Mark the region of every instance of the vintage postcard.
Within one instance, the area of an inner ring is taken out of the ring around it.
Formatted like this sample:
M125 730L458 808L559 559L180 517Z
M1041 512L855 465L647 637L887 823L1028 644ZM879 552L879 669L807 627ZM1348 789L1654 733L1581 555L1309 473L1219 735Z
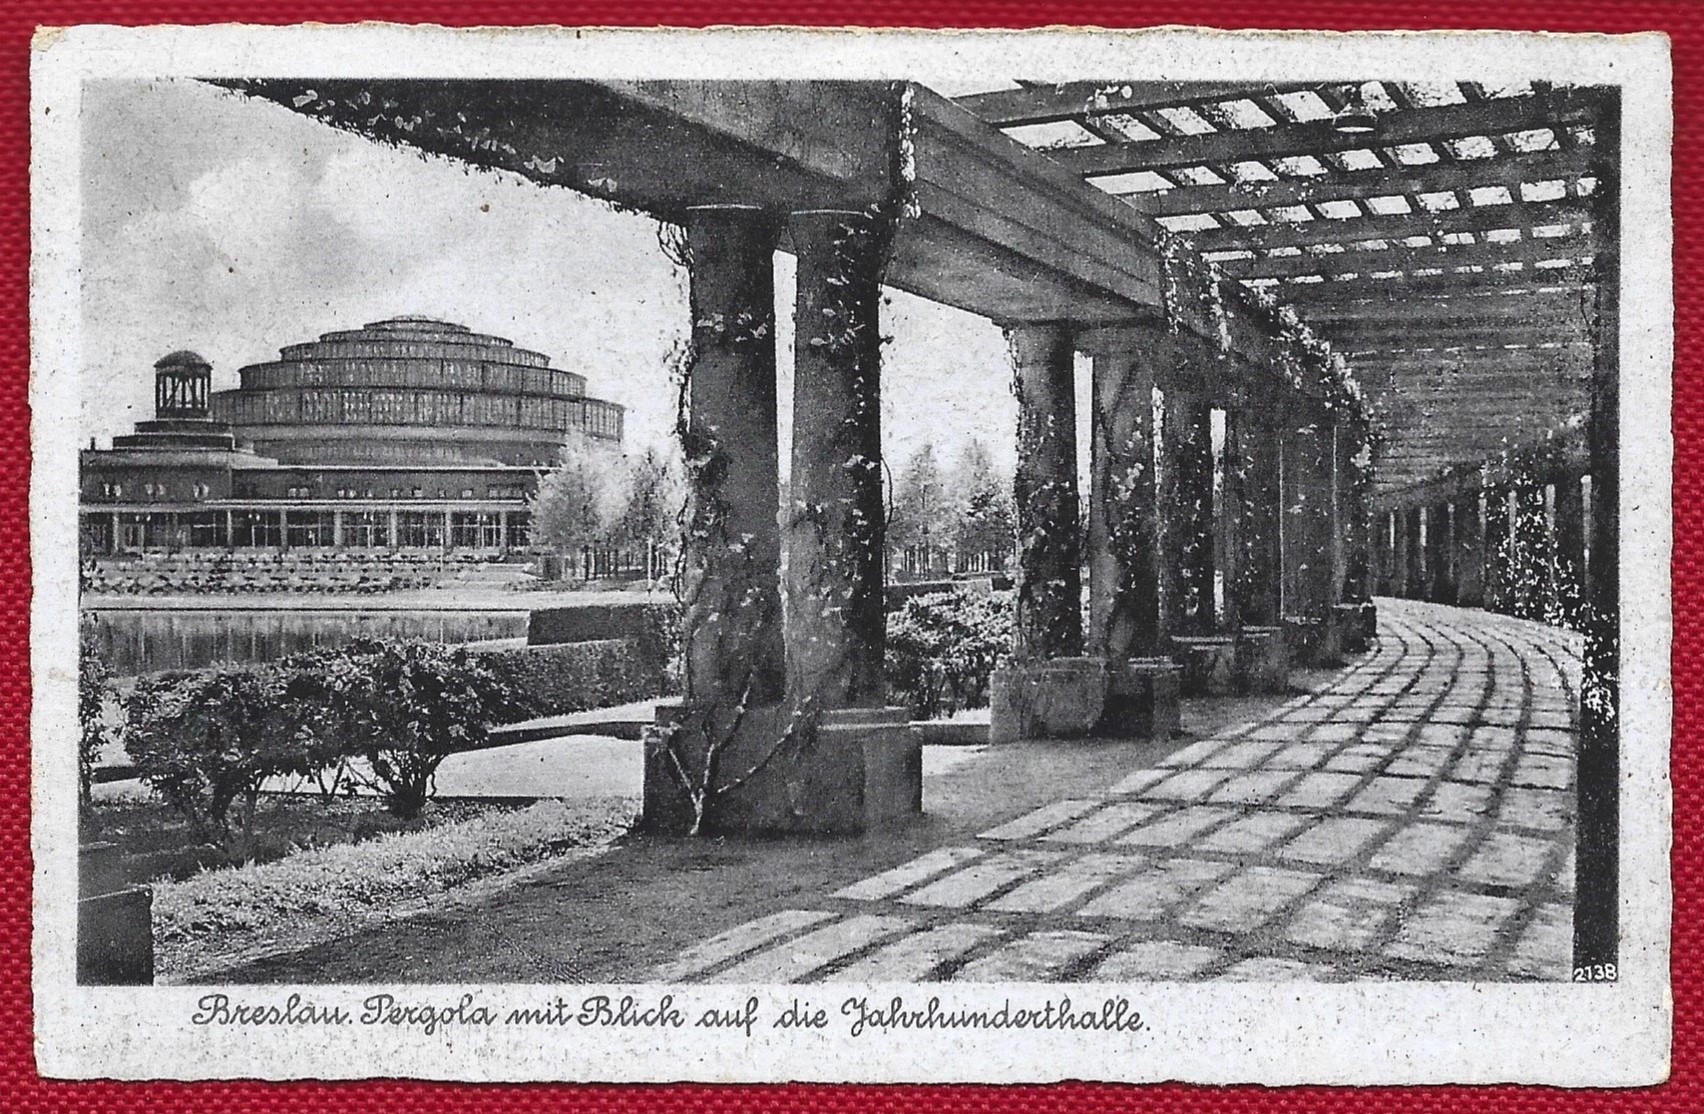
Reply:
M52 1077L775 1081L1496 1082L1630 1087L1666 1079L1669 1061L1670 56L1663 35L571 30L362 26L43 29L32 62L33 966L38 1067Z

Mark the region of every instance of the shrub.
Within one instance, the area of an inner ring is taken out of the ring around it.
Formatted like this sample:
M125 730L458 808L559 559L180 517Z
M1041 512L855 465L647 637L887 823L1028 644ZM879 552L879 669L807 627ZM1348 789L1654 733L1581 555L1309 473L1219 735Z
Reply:
M663 695L667 690L667 678L648 660L635 639L612 639L479 652L478 657L517 694L518 709L529 715L559 715Z
M88 805L91 801L94 772L101 752L109 740L109 731L105 719L107 698L112 694L112 671L101 654L95 631L91 623L81 631L79 650L79 690L78 707L79 735L77 751L79 798L81 804Z
M286 671L270 666L161 675L139 679L126 702L126 746L143 781L172 807L186 816L205 837L218 841L233 858L245 858L261 784L277 774L306 773L308 720L318 711L311 701L299 701Z
M1001 658L1010 652L1014 628L1013 597L1008 591L979 596L958 590L913 597L888 618L885 668L892 699L909 707L917 718L934 718L947 711L984 705L991 673Z
M484 745L489 726L525 715L525 705L481 655L466 648L425 641L363 640L313 658L321 671L313 683L327 713L326 726L347 741L341 752L363 756L376 779L389 810L402 817L416 816L433 793L435 772L448 754Z

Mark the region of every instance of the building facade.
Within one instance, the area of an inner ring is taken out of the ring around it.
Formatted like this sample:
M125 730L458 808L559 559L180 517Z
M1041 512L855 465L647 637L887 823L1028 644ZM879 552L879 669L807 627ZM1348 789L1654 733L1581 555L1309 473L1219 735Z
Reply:
M155 363L155 416L104 448L81 453L81 526L84 552L92 554L191 549L304 548L506 551L528 545L528 501L541 471L555 464L563 444L577 435L619 445L623 434L623 407L588 395L585 376L550 367L548 357L455 324L417 317L398 317L283 348L279 360L242 367L238 388L213 392L209 363L191 351L175 351Z

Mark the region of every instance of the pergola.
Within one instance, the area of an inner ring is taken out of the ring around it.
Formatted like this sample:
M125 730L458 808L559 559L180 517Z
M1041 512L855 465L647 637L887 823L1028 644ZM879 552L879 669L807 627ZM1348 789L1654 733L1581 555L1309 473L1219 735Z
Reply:
M1300 84L1101 82L1023 85L951 99L908 82L264 80L240 88L340 128L604 199L663 219L689 278L692 332L681 425L692 490L686 539L686 694L647 751L646 817L660 828L859 832L920 808L919 758L899 710L885 708L879 310L883 283L989 317L1008 335L1019 404L1017 647L995 681L994 736L1164 734L1175 724L1179 688L1282 686L1287 660L1333 662L1369 637L1372 589L1482 603L1500 575L1497 536L1541 521L1573 561L1587 557L1583 476L1590 474L1591 588L1580 788L1582 934L1614 947L1618 95L1612 90L1381 81ZM772 256L778 248L797 257L791 481L778 489ZM1089 522L1079 523L1075 429L1090 423ZM1077 352L1092 357L1093 400L1079 415L1072 370ZM1082 568L1088 569L1088 623L1080 614Z
M958 104L1178 233L1224 274L1285 304L1344 356L1373 399L1385 434L1375 481L1381 495L1399 493L1556 438L1576 442L1589 403L1602 236L1596 197L1601 174L1597 94L1524 83L1491 90L1475 83L1373 81L1297 84L1092 82L1025 86L960 98Z

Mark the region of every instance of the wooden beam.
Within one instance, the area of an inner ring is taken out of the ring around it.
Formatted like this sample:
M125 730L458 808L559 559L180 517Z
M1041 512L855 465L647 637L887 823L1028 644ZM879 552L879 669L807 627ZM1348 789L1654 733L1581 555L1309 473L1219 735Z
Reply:
M1182 186L1171 190L1119 195L1155 217L1315 204L1335 200L1357 200L1372 197L1464 190L1479 187L1504 186L1517 198L1519 184L1559 179L1572 182L1587 172L1589 148L1570 151L1544 151L1508 155L1497 158L1409 167L1369 169L1301 178L1201 186Z
M1590 102L1570 91L1543 96L1533 95L1399 111L1381 115L1373 135L1337 132L1329 119L1265 128L1248 128L1122 144L1058 149L1048 153L1074 172L1089 177L1206 166L1403 145L1555 127L1590 119Z
M1530 384L1523 388L1490 390L1473 387L1461 387L1451 391L1427 391L1385 392L1381 400L1392 413L1409 412L1431 408L1441 404L1451 409L1451 426L1459 429L1472 428L1475 423L1501 423L1505 420L1585 413L1586 403L1583 392L1574 393L1574 397L1562 394L1549 394L1542 389L1542 384Z
M1365 367L1371 370L1386 364L1398 366L1445 359L1463 366L1478 367L1502 366L1526 367L1535 363L1565 366L1582 371L1591 363L1593 346L1587 342L1571 342L1556 348L1535 347L1518 349L1480 345L1453 349L1390 346L1375 350L1344 349L1340 351L1353 367Z
M1312 284L1282 284L1265 288L1280 303L1296 306L1336 304L1370 299L1401 300L1425 296L1449 296L1546 290L1591 291L1590 272L1584 269L1559 269L1539 271L1456 273L1422 276L1395 276L1377 279L1361 278Z
M1218 261L1217 266L1225 275L1237 278L1359 275L1368 276L1384 272L1400 272L1479 265L1488 268L1511 263L1531 264L1556 259L1574 260L1591 255L1595 246L1591 237L1576 235L1565 237L1523 240L1514 242L1347 251L1338 253L1293 255Z
M1432 326L1396 323L1388 326L1340 326L1330 331L1321 331L1320 336L1332 345L1334 350L1359 352L1389 344L1410 344L1429 339L1440 347L1475 344L1496 345L1523 344L1530 345L1585 337L1583 327L1577 332L1569 332L1563 327L1511 325L1472 327L1443 324Z
M1537 368L1518 370L1497 369L1481 372L1443 367L1403 370L1390 379L1380 376L1362 379L1363 388L1380 399L1428 396L1455 391L1475 397L1499 394L1537 391L1547 396L1571 398L1584 393L1586 379L1578 373L1555 374L1553 369Z
M995 91L958 98L954 102L994 126L1008 127L1196 104L1217 103L1320 87L1321 83L1175 82L1080 81Z
M1586 307L1577 296L1559 293L1477 296L1454 298L1418 298L1403 300L1375 299L1314 305L1298 304L1295 311L1311 327L1322 329L1345 323L1410 322L1453 322L1471 324L1511 321L1520 322L1584 321Z
M1397 240L1411 236L1473 233L1512 228L1527 230L1537 226L1567 224L1581 230L1589 223L1590 210L1577 200L1521 205L1478 206L1454 210L1338 219L1328 218L1248 226L1231 224L1218 228L1182 233L1198 251L1263 250L1284 247L1377 240Z

